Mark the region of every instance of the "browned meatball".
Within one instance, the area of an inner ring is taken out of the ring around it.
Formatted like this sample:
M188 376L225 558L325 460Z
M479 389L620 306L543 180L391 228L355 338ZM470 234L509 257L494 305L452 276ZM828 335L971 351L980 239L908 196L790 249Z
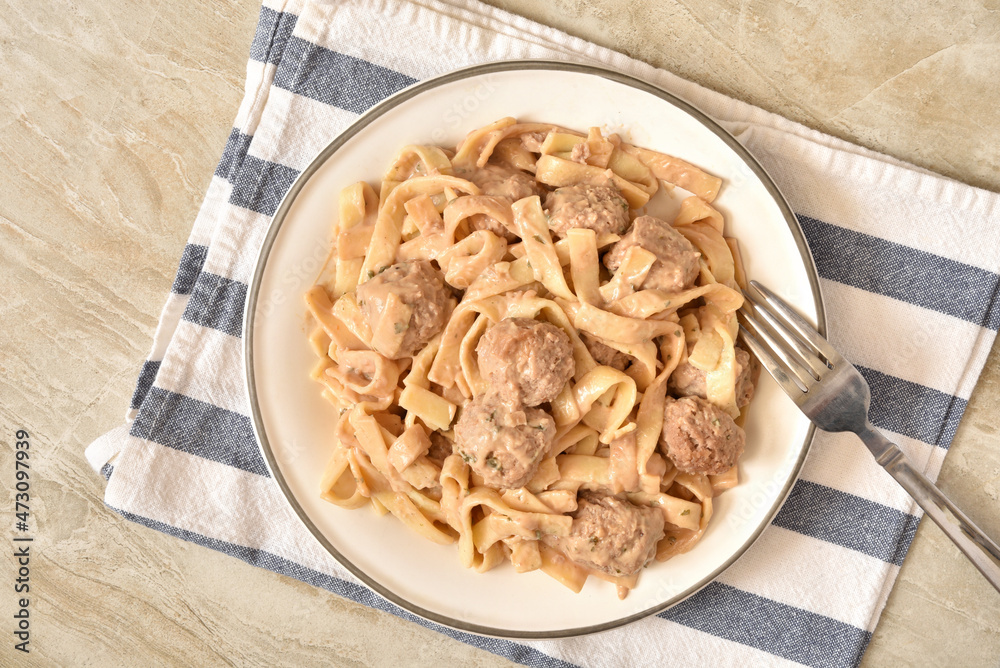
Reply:
M481 168L474 170L467 178L480 188L482 195L504 198L512 203L518 200L535 195L540 195L544 192L533 176L522 171L494 164L488 164Z
M631 360L631 357L620 351L607 345L595 337L585 332L580 332L581 338L591 354L595 361L599 364L607 366L623 371Z
M745 434L728 413L698 396L688 396L675 401L668 401L664 413L664 421L659 446L679 470L689 473L702 474L718 474L727 471L736 463L745 448Z
M560 237L565 236L570 229L579 228L593 229L598 235L606 233L622 234L629 225L629 206L626 200L614 186L575 185L556 189L546 197L544 208L549 217L548 223L551 230Z
M627 576L637 572L654 557L658 541L663 538L665 520L662 512L655 508L638 506L614 496L603 496L593 493L583 493L580 498L578 508L574 515L570 535L558 538L546 536L544 541L562 551L567 558L583 566L614 576Z
M431 444L426 456L440 466L447 457L453 454L453 445L451 441L436 430L430 432L430 442Z
M673 396L696 396L707 399L706 372L692 365L686 361L678 366L671 375L668 382L668 389ZM737 373L736 386L736 405L741 408L749 403L754 393L754 384L752 370L752 362L749 353L740 347L736 347L735 352Z
M487 214L480 213L472 215L467 220L472 231L476 231L483 230L491 232L498 237L512 243L516 241L520 238L500 222Z
M386 305L389 294L395 294L409 312L408 320L392 322L396 334L403 334L385 349L375 348L376 352L390 359L398 359L412 355L419 350L444 327L453 304L441 273L425 259L393 265L359 286L356 292L358 302L372 330L376 331L383 317L397 318L398 314L386 313Z
M654 254L656 259L641 286L647 289L657 289L669 292L680 292L693 286L699 274L700 268L699 262L700 254L690 242L669 224L651 216L641 216L635 219L629 232L611 248L604 258L604 263L611 272L617 271L623 260L628 249L634 246L638 246Z
M490 383L492 392L498 394L502 401L533 406L554 400L576 370L570 338L563 330L551 324L527 318L504 319L490 328L480 340L476 348L480 372Z
M533 176L522 171L498 165L489 164L468 174L468 178L479 187L483 195L500 198L512 203L525 197L536 195L542 195L545 191L535 180ZM519 238L493 217L485 214L475 214L468 219L471 230L486 230L510 242L515 241Z
M475 399L464 406L455 427L455 450L471 468L483 478L486 485L496 489L514 489L522 487L532 478L554 439L555 425L553 418L544 410L503 403L494 394Z
M747 352L746 359L746 363L741 371L736 384L736 394L737 406L741 408L749 404L754 395L756 382L758 381L761 368L758 360Z

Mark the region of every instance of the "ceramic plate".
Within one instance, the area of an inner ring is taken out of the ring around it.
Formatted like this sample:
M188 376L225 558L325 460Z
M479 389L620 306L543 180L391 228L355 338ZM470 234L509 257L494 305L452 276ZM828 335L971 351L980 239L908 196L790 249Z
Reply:
M576 595L540 571L517 575L507 563L484 575L460 567L456 548L440 546L421 539L390 516L378 517L368 507L349 512L319 499L319 483L328 455L335 414L308 376L315 359L307 342L303 296L331 246L339 190L361 179L376 185L400 148L413 142L454 146L469 131L505 116L554 123L584 132L593 125L619 133L631 143L682 157L725 180L715 205L725 216L728 234L739 238L748 275L776 291L822 328L824 319L817 277L800 228L774 184L742 146L699 111L662 90L616 72L558 62L520 61L477 66L420 83L377 105L323 150L298 178L277 211L260 254L249 295L245 325L245 368L255 430L270 470L299 517L328 551L346 568L384 597L421 617L461 630L506 637L553 638L602 631L657 612L686 598L714 579L749 547L777 511L791 487L811 442L812 426L764 373L747 424L747 450L740 462L741 484L718 498L708 531L692 551L663 563L654 562L642 573L638 587L620 602L612 585L591 577L581 593Z

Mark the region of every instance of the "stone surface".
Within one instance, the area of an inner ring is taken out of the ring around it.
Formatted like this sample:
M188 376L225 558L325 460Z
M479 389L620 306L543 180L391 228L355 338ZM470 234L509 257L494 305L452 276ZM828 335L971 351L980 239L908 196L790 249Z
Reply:
M0 17L0 273L0 397L0 471L13 470L10 434L19 427L32 432L33 512L38 524L32 575L33 665L450 665L501 666L509 663L394 617L123 520L102 504L103 481L84 462L83 447L122 418L188 232L225 141L242 92L246 56L258 9L254 3L202 0L185 3L80 0L36 3L5 1ZM613 48L813 127L979 186L1000 191L1000 114L996 110L996 82L1000 77L1000 5L994 0L945 3L788 2L554 1L505 0L493 3ZM920 527L863 665L995 665L1000 654L1000 598L931 523ZM941 474L941 486L994 536L1000 535L1000 454L996 424L1000 408L1000 355L994 349ZM11 665L9 637L0 646L0 665ZM4 559L2 579L11 582L11 559ZM5 481L4 507L13 505L13 492ZM5 596L1 609L10 615L12 597Z

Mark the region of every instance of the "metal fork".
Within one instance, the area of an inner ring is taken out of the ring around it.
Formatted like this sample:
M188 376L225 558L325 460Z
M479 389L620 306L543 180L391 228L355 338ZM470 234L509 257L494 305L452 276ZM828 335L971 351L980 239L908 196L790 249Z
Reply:
M747 291L746 297L753 305L758 318L744 305L739 312L742 317L740 329L743 340L785 392L820 429L832 432L850 431L859 436L880 464L914 499L923 510L961 550L996 589L1000 592L1000 547L986 535L930 481L915 468L897 446L875 430L868 418L870 392L868 384L854 366L842 357L836 349L786 303L769 290L755 281L750 281L759 296Z

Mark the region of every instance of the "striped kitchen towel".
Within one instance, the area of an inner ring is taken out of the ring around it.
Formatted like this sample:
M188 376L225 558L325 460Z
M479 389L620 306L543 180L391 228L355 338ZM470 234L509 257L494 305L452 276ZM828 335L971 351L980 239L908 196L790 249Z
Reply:
M321 2L266 0L250 50L245 97L194 227L157 329L151 354L141 370L127 422L87 448L88 461L108 478L105 502L126 518L436 629L453 638L527 665L778 665L847 666L859 663L918 524L919 512L907 496L874 462L854 436L820 433L785 506L745 557L697 595L655 617L595 636L553 641L514 642L473 636L435 626L397 609L361 585L325 552L295 517L267 472L253 435L241 367L242 312L257 251L282 195L316 152L370 106L416 81L471 64L505 59L540 58L582 61L611 67L658 85L703 109L743 142L771 174L799 217L820 272L834 344L857 365L872 386L872 420L932 478L936 477L1000 324L1000 206L997 195L951 181L830 137L597 46L469 0L348 0Z

